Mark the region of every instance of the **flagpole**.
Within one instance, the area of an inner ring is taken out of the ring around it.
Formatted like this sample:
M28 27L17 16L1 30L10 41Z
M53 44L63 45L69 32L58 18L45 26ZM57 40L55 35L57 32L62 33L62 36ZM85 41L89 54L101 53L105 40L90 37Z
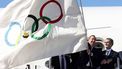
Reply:
M85 22L83 10L82 1L80 0L80 1L79 5L80 3L79 9L80 7L80 11L82 15L82 20L85 27L86 27L85 24ZM86 28L86 30L87 30L87 29Z

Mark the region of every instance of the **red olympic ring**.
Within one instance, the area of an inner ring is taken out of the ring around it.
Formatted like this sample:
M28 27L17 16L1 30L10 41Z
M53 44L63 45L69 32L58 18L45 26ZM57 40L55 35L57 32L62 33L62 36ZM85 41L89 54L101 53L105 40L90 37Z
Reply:
M54 0L49 0L51 1L48 1L41 7L40 12L40 17L44 16L43 15L43 10L47 4L52 2L56 3L59 7L61 12L60 16L56 19L54 20L52 20L49 22L44 19L42 19L44 23L48 24L46 23L48 23L52 24L57 22L61 20L63 16L63 14L61 6L58 2Z

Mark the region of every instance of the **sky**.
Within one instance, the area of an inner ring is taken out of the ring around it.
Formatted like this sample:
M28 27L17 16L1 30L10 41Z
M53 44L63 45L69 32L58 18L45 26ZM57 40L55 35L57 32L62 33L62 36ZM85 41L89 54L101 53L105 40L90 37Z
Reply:
M90 7L103 6L122 6L122 0L81 0L82 2L83 7ZM0 0L0 8L3 8L13 0ZM77 1L80 2L80 0Z
M13 0L0 0L0 8L3 8Z
M89 7L100 6L122 6L122 0L81 0L84 7L85 6Z

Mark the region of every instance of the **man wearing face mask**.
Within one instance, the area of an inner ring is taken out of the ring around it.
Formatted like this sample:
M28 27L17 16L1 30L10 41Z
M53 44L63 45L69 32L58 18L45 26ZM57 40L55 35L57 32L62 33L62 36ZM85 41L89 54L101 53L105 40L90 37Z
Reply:
M105 51L103 51L103 58L101 62L101 69L115 69L116 66L118 53L113 50L112 51L112 47L114 43L113 39L109 38L106 38L104 41Z

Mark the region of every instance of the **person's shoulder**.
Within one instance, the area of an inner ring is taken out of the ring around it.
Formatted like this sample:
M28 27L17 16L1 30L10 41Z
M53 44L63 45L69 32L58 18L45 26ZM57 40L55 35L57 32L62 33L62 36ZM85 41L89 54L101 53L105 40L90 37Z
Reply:
M111 50L112 54L118 56L119 54L117 51Z
M119 53L118 52L112 49L111 48L111 52L115 53Z
M119 51L118 54L121 62L122 64L122 51Z

